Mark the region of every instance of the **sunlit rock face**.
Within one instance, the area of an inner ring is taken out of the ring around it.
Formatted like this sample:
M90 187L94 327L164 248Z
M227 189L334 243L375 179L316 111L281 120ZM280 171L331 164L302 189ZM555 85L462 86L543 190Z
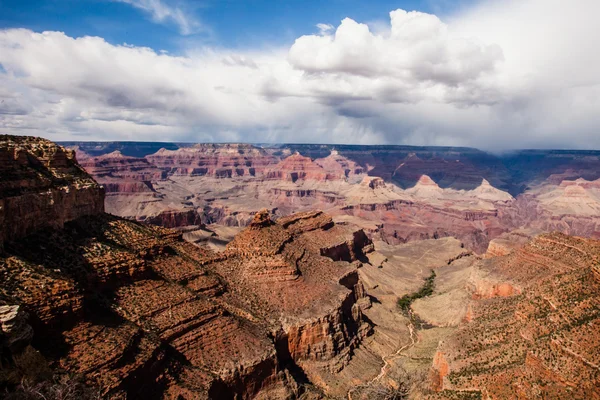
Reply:
M31 221L23 230L4 230L6 247L0 257L0 316L2 364L0 384L9 388L29 373L22 360L36 359L46 374L55 370L83 376L87 384L107 396L165 398L294 398L303 393L298 380L298 369L309 375L316 361L339 373L352 358L352 352L374 329L357 304L369 301L356 271L365 253L373 250L371 241L360 229L335 225L331 217L321 212L308 212L272 220L267 209L255 214L248 226L219 254L184 241L178 232L119 218L103 212L103 189L77 164L73 153L42 139L5 137L2 145L3 163L1 202L11 204L4 222ZM144 164L116 153L95 161L94 168L115 167L122 174ZM46 202L47 193L55 191L69 197L63 201ZM331 254L336 248L344 248L343 261ZM31 201L14 207L14 199ZM5 376L15 377L14 381L4 381Z

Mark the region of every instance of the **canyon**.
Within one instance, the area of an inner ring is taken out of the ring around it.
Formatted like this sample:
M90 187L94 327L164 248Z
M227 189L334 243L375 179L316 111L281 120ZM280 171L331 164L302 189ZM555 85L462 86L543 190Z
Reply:
M459 399L600 398L600 240L600 152L528 151L498 157L474 149L389 146L202 144L113 142L85 142L57 144L38 138L0 135L0 391L12 397L33 389L40 393L55 393L66 385L81 398L234 399ZM413 300L405 307L399 307L398 300L408 295Z
M70 142L63 144L76 151L78 162L106 189L106 211L122 217L172 228L215 224L221 226L244 227L251 221L255 213L266 207L276 218L294 213L317 209L327 212L336 221L368 227L369 235L394 244L431 238L456 237L477 254L485 254L491 241L518 231L531 237L538 233L553 231L600 239L600 152L524 150L503 155L495 155L468 148L392 146L203 144L114 142L110 143Z

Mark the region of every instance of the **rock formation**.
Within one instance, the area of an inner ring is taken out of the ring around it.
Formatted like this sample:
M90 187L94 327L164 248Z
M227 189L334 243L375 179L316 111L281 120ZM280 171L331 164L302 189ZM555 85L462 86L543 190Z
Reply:
M220 253L204 250L184 241L176 232L125 220L102 213L102 208L76 216L66 209L59 214L74 217L31 227L21 235L4 235L5 249L0 258L0 299L7 304L0 306L3 354L8 351L17 358L30 341L56 373L81 374L88 384L111 396L162 398L291 398L302 394L306 378L322 369L340 372L352 357L352 351L372 330L372 325L363 316L357 302L367 298L356 271L364 252L372 251L372 244L363 232L334 224L330 217L320 212L304 213L272 221L267 211L260 212L245 230ZM57 154L68 154L61 148L41 139L5 138L6 147L12 149L12 154L27 154L27 163L21 161L25 156L14 157L2 164L4 187L20 187L6 177L22 178L35 175L41 162L50 177L75 170L79 179L64 175L64 181L48 182L44 190L78 190L83 181L96 192L92 204L102 204L103 191L69 157L70 163L57 161L38 148ZM335 261L331 250L346 246L348 254L341 257L349 261ZM30 185L32 198L43 196ZM24 310L30 314L29 323L25 322ZM20 174L3 174L16 168ZM4 380L1 385L15 384Z
M328 171L321 165L310 158L302 156L299 152L286 158L266 172L266 178L293 182L306 180L323 181L341 179L347 175L339 173L343 166L334 161L335 167L333 171ZM331 159L324 162L325 166L330 165Z
M355 224L375 223L381 226L377 233L391 243L448 236L458 237L472 250L484 254L491 239L519 228L542 232L556 230L569 234L600 238L597 184L600 155L594 152L525 151L498 157L474 149L439 147L380 146L278 145L261 147L239 144L163 144L164 149L154 151L160 144L152 143L73 143L78 150L86 152L85 167L107 189L106 210L116 215L169 227L213 223L229 226L245 226L260 209L267 208L279 216L315 209L325 210L336 218L352 219Z
M239 176L262 176L265 170L276 163L277 159L261 149L251 145L239 144L214 145L208 144L200 144L192 147L187 147L174 150L161 149L156 153L146 156L147 160L155 166L171 175L200 176L206 175L219 178L229 178Z
M365 172L364 168L355 162L341 155L335 150L333 150L329 156L315 160L316 165L317 164L334 176L338 178L347 178L362 174Z
M293 153L291 148L262 149L243 145L208 145L163 149L151 156L143 152L157 145L139 145L132 154L127 146L113 143L105 156L83 146L85 165L106 188L109 207L126 210L129 217L167 226L191 226L184 233L103 213L104 189L77 164L74 153L43 139L2 136L0 140L0 244L0 392L15 390L25 382L55 382L58 376L81 376L88 389L113 398L243 399L346 398L353 400L379 393L439 398L599 398L600 242L553 233L535 237L543 227L561 226L593 237L598 184L585 169L595 162L571 160L568 172L547 158L552 174L515 197L501 189L509 172L473 149L404 151L377 147L371 152L306 145L306 156ZM182 236L215 235L203 222L246 226L215 250L184 241ZM400 310L397 303L408 295L412 302ZM586 175L587 179L570 179L574 173ZM328 212L310 210L316 203Z
M598 370L600 350L600 338L598 331L600 316L598 255L600 250L600 242L556 234L545 234L507 256L488 259L482 267L506 283L480 286L476 291L476 300L472 306L469 321L439 345L432 369L438 398L451 398L467 392L480 394L492 398L600 398Z
M34 138L2 135L0 139L0 228L0 242L18 239L47 226L60 228L67 222L82 216L98 214L104 212L103 190L76 162L74 152L65 149L49 141Z

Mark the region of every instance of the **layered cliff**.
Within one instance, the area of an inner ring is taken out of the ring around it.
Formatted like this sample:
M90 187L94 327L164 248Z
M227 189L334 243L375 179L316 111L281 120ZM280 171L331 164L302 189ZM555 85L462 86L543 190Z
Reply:
M286 221L286 228L263 217L265 223L253 224L222 254L201 251L170 231L145 226L105 215L84 217L66 224L62 230L44 230L10 245L0 263L0 273L4 282L1 295L31 312L35 334L34 343L54 368L85 376L89 384L100 387L104 394L157 397L177 394L187 398L249 398L259 393L277 392L281 398L292 397L298 390L290 369L307 361L316 360L325 362L334 370L340 370L351 356L351 351L372 329L355 304L364 294L352 265L345 263L339 264L304 246L309 242L325 243L325 237L332 243L354 240L333 226L330 218L319 214L313 217L298 216L298 222ZM364 238L354 246L357 255L368 245ZM350 286L342 279L349 274L356 277Z
M82 160L78 152L77 155L80 165L100 183L104 186L107 194L113 193L130 194L153 192L152 181L160 180L166 178L166 173L155 166L150 164L146 159L127 156L118 151L95 157L85 157Z
M292 182L308 180L322 181L342 179L346 176L345 171L342 173L343 166L334 162L336 167L331 171L324 169L331 163L325 162L324 167L310 158L297 153L284 159L267 171L265 175L267 179L274 179Z
M226 144L222 145L206 144L199 144L192 147L181 148L174 150L161 149L156 153L146 156L147 160L170 175L199 176L207 175L219 178L229 178L239 176L261 176L266 169L276 163L277 159L262 149L246 144Z
M305 390L306 380L318 367L340 372L352 357L352 352L372 331L372 325L363 316L357 301L368 301L356 270L365 252L372 251L372 245L364 233L334 224L330 217L320 212L306 213L272 221L266 211L256 215L253 222L220 254L186 243L175 231L141 224L105 214L100 210L75 216L64 210L72 218L30 227L22 236L12 234L0 258L0 310L3 362L0 366L0 389L14 388L24 376L22 357L31 346L32 358L50 374L82 375L87 384L106 396L137 398L294 398ZM6 175L22 178L31 166L49 159L45 165L62 173L65 181L47 184L46 190L60 190L66 182L72 184L85 182L97 190L91 204L102 204L103 194L95 182L79 168L71 155L70 162L60 163L43 152L29 152L27 169L17 156L3 163L5 170L17 169L22 174ZM46 141L30 138L23 141L32 149L46 146L59 154L65 150ZM335 261L328 248L347 247L345 261ZM4 187L20 187L17 183L4 179ZM34 380L48 379L40 373L26 378ZM7 148L23 142L9 138ZM79 180L72 177L67 167L79 173ZM70 191L79 186L67 186Z
M9 136L1 135L0 143L0 243L21 238L43 227L61 227L67 222L82 216L94 215L104 212L103 190L76 162L75 153L46 140L29 137Z

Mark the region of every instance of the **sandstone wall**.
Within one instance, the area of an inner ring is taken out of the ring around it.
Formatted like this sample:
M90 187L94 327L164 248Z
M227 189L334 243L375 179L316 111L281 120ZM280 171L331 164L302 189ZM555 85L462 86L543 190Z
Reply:
M61 227L67 222L82 216L98 214L104 212L104 190L76 163L75 153L46 140L28 137L0 136L0 242L18 239L45 227Z

